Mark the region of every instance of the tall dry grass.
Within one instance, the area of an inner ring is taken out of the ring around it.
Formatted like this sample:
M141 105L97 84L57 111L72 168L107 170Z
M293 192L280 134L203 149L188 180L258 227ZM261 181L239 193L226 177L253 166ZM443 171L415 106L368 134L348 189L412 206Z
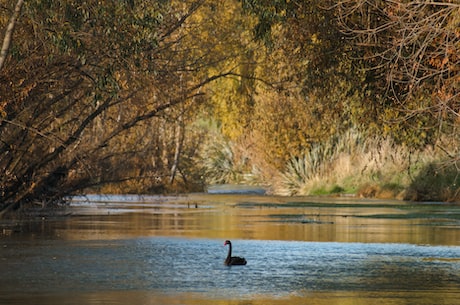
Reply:
M242 149L241 143L236 144L223 137L219 131L210 129L208 138L203 144L197 158L195 159L196 166L201 173L204 183L208 185L213 184L224 184L228 183L235 184L258 184L260 175L256 167L251 164L250 157L247 153L247 149Z
M397 144L390 138L367 138L355 130L350 130L339 137L334 138L324 143L315 145L302 156L294 156L288 163L285 170L279 175L273 187L274 193L281 195L316 195L338 193L348 193L366 197L394 198L420 200L456 200L459 196L459 172L455 170L455 164L451 162L448 169L440 170L446 167L445 156L442 150L428 147L423 150L411 150L407 146ZM439 190L432 189L424 196L416 196L428 185L437 185ZM427 177L423 177L427 171L432 173ZM430 178L438 182L429 182ZM439 173L438 177L433 173Z

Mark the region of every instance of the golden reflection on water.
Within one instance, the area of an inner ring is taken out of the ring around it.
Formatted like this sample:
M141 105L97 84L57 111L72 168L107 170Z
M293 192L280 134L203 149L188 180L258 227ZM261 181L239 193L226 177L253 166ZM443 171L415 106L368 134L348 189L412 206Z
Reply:
M64 239L113 239L143 236L178 236L194 238L239 239L312 241L325 242L403 243L439 245L460 245L460 221L456 219L432 218L430 214L413 217L409 215L408 211L414 212L416 205L406 209L402 202L373 202L365 201L366 205L359 205L364 201L348 199L342 208L343 200L337 199L337 205L322 207L320 201L317 205L286 204L287 199L277 197L259 196L198 195L186 197L170 198L166 203L153 206L146 204L119 203L115 205L99 205L97 209L77 207L70 210L75 214L63 224L52 224L55 228L55 234Z
M302 304L317 305L367 305L371 304L404 305L410 304L425 305L441 304L446 305L458 305L458 292L423 291L405 292L391 291L387 292L383 291L367 292L344 291L336 292L332 291L322 292L310 292L304 296L298 296L294 295L289 297L275 298L262 295L254 296L249 299L240 298L230 299L210 299L202 296L196 293L186 293L171 295L164 294L160 292L144 291L101 291L99 292L45 296L26 296L15 300L28 304L46 304L50 305L59 304L86 304L90 305L109 304L168 304L173 305L177 304L194 305L248 305L287 304L298 305Z

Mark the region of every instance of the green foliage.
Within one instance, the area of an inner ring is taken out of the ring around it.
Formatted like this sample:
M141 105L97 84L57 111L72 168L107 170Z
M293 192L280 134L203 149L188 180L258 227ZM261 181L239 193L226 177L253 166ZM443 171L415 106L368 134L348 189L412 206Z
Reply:
M458 164L449 162L439 162L435 163L433 162L425 165L416 176L408 189L405 199L409 200L426 201L460 201L460 173L458 169Z
M312 189L311 194L312 195L316 196L327 195L335 195L345 193L345 189L340 186L336 185L334 185L330 188L328 188L320 187L316 189Z
M258 21L253 28L254 37L259 40L263 41L267 46L272 47L275 43L272 35L272 31L275 26L280 23L289 23L290 20L303 19L310 13L311 14L316 12L316 5L320 2L312 1L303 1L303 3L297 3L296 1L282 0L277 0L273 1L267 0L240 0L244 11L257 16Z

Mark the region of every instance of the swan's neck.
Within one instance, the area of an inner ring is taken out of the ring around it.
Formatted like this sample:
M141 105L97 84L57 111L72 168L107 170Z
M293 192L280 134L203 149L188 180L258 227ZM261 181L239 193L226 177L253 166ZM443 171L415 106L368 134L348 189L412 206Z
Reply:
M229 249L227 257L227 259L230 259L232 254L232 247L231 243L229 244L227 245L229 245Z

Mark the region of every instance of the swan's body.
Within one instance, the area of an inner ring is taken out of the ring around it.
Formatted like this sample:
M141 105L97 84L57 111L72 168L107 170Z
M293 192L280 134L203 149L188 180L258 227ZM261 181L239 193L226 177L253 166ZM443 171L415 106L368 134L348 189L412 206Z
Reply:
M232 246L231 241L227 240L226 240L224 244L224 246L227 245L229 245L229 249L227 257L225 261L224 260L224 264L228 266L235 265L246 265L247 263L246 259L241 257L232 257Z

